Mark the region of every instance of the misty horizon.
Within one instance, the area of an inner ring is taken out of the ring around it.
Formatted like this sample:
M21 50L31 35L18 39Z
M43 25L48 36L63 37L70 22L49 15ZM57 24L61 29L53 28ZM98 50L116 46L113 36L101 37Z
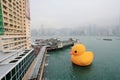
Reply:
M81 26L88 25L94 25L92 24L98 25L95 27L104 27L115 26L119 24L120 24L120 0L41 0L33 1L35 0L30 0L30 4L31 18L31 27L32 29L36 28L36 29L41 27L41 24L45 25L44 26L44 28L62 28L66 27L68 28Z
M109 27L97 27L94 25L88 25L90 26L82 27L78 27L74 28L76 27L70 28L65 27L67 28L58 28L60 29L52 28L45 28L42 26L41 28L37 29L36 28L31 30L32 36L56 36L54 35L59 36L63 36L61 35L66 36L120 36L120 25L112 27L107 28Z

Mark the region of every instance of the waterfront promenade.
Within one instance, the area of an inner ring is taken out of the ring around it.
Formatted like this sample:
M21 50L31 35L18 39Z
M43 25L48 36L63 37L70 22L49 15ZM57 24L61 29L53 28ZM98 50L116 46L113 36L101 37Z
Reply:
M40 48L40 51L37 56L34 60L26 74L23 79L24 80L42 80L42 79L44 68L46 57L46 52L47 54L46 47L47 46L44 46Z

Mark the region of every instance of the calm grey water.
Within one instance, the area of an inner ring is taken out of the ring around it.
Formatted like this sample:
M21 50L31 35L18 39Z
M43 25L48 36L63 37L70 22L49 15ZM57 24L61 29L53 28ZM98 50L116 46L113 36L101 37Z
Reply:
M109 37L113 39L112 41L107 41L103 40L102 41L103 37L76 37L74 38L79 38L82 43L85 44L88 51L90 50L94 52L95 57L93 62L91 66L85 67L83 67L77 66L71 63L70 58L70 54L69 54L71 47L70 47L57 51L50 52L47 54L51 55L47 57L46 63L48 64L45 68L44 76L45 80L120 80L120 38L118 37Z

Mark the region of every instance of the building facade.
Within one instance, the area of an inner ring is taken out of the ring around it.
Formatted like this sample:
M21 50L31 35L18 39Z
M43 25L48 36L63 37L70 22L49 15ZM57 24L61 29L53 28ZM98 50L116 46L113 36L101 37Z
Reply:
M31 43L30 36L30 15L29 4L29 0L0 0L0 51L18 50L21 49L29 49L31 46L30 41Z

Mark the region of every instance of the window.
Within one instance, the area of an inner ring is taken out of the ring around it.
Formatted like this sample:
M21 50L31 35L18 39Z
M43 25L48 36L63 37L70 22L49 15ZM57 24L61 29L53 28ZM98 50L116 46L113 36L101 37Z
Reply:
M6 76L6 80L12 79L11 78L11 73L9 72Z
M10 2L11 2L11 0L7 0Z
M12 7L11 3L10 5L9 3L9 7Z
M12 71L12 77L14 75L16 71L15 72L15 68L13 68Z
M5 80L5 77L4 77L0 80Z
M6 0L3 0L4 3L6 3Z

